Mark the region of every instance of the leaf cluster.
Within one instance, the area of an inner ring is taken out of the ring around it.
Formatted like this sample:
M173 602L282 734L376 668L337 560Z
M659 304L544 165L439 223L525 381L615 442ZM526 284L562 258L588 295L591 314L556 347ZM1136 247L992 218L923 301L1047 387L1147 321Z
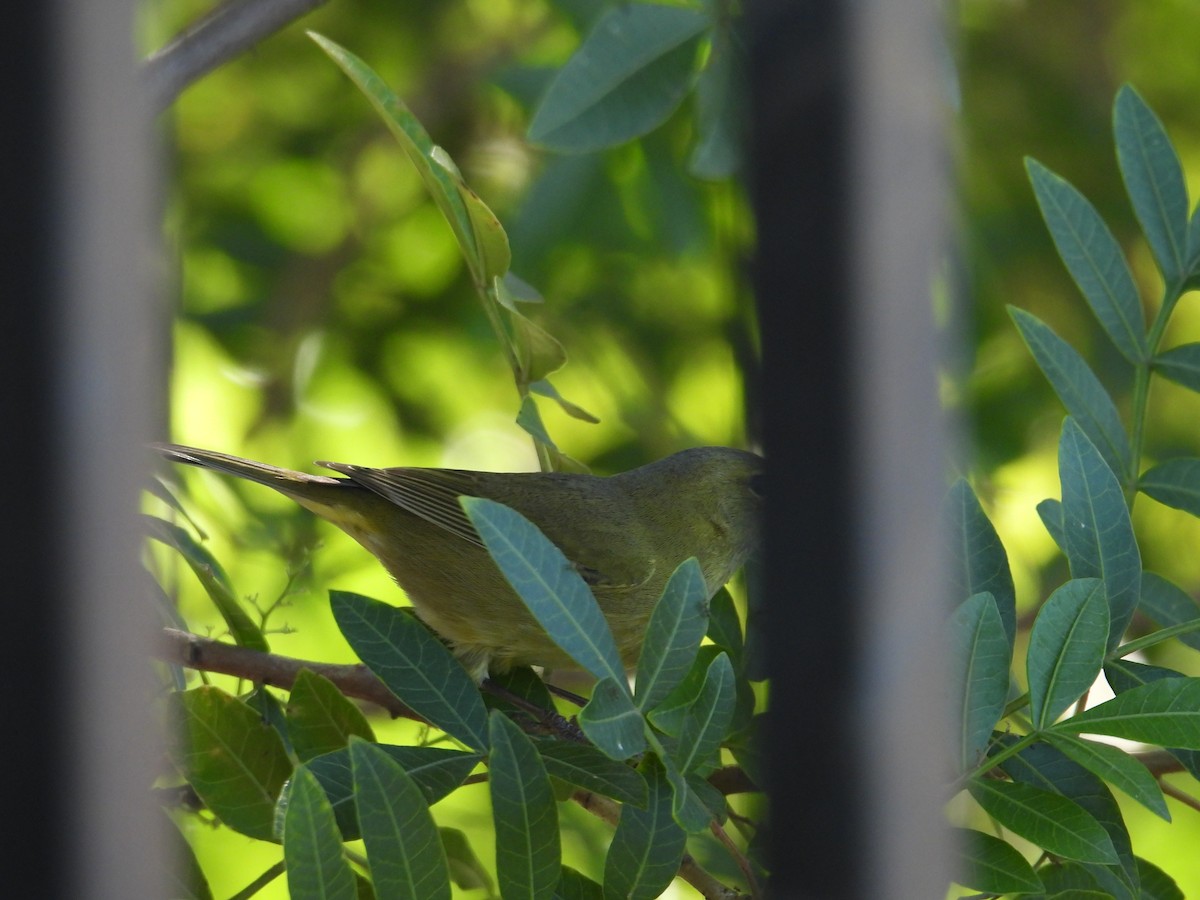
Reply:
M1071 578L1046 597L1028 633L1023 672L1026 692L1013 697L1017 621L1015 590L1005 550L970 485L962 479L949 492L960 602L950 623L957 739L954 752L958 783L998 826L1038 847L1042 855L1034 866L1005 839L970 829L961 835L965 856L960 882L989 895L1182 898L1171 877L1136 855L1113 788L1169 821L1171 816L1159 782L1139 759L1113 744L1080 736L1105 735L1164 748L1192 775L1200 778L1200 680L1171 669L1131 662L1128 656L1177 637L1195 648L1200 608L1182 589L1144 567L1130 511L1139 493L1200 518L1200 458L1179 457L1143 467L1144 426L1152 376L1158 375L1200 392L1195 366L1200 344L1161 347L1170 317L1183 293L1200 286L1200 208L1190 214L1180 161L1160 121L1133 88L1126 85L1117 94L1112 118L1118 162L1131 205L1162 277L1163 292L1148 328L1132 273L1106 223L1082 193L1036 160L1026 161L1030 181L1058 253L1100 327L1133 372L1131 427L1126 429L1115 403L1080 353L1028 311L1009 309L1020 334L1066 410L1058 447L1059 498L1048 498L1036 508L1042 522L1066 558ZM1086 696L1102 672L1116 697L1085 709ZM1158 630L1129 641L1126 634L1137 613L1157 623Z

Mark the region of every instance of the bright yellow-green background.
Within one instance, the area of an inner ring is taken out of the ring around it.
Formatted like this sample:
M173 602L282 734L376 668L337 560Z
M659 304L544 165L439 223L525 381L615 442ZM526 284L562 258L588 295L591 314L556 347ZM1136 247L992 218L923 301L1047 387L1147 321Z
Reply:
M559 447L601 472L617 471L696 443L744 444L745 362L754 355L753 318L742 278L754 230L737 189L690 180L683 169L692 135L686 110L648 140L601 156L563 159L527 147L521 136L545 66L559 64L577 43L580 0L452 0L435 4L384 0L336 0L193 86L161 121L171 178L165 201L165 300L179 304L169 419L172 439L302 468L319 458L378 465L438 465L515 470L535 467L529 442L515 425L516 395L451 238L410 166L362 97L302 32L314 28L361 56L404 98L508 227L517 271L548 299L530 315L564 342L572 361L552 379L564 395L600 416L602 425L584 425L542 401L542 414ZM970 474L1009 551L1022 613L1029 613L1065 575L1065 566L1036 519L1035 503L1058 493L1053 452L1062 414L1003 310L1006 303L1030 309L1081 349L1127 411L1129 373L1095 325L1055 256L1025 180L1021 157L1031 154L1074 182L1095 202L1130 255L1145 298L1156 300L1160 286L1121 191L1108 122L1118 84L1131 79L1164 120L1181 153L1193 194L1200 185L1200 17L1187 0L1076 2L966 1L952 5L943 86L957 175L954 229L958 253L946 259L944 282L954 298L946 326L962 343L943 373L943 397L967 428L968 452L946 468ZM191 504L239 592L272 603L287 583L286 564L310 559L272 625L296 630L270 637L279 653L335 661L353 658L329 620L324 592L331 586L400 602L399 592L357 545L267 490L190 472ZM1146 565L1195 592L1200 588L1200 525L1143 497L1134 513ZM1188 896L1200 896L1198 814L1170 801L1177 823L1169 827L1127 804L1135 849L1173 873ZM218 896L228 896L277 858L277 849L191 822L187 826ZM1198 398L1158 382L1152 396L1149 458L1200 452ZM434 809L439 823L467 828L485 862L491 855L486 790L472 787ZM147 0L139 27L148 50L212 4L188 0ZM568 806L570 863L599 876L605 831ZM215 619L189 577L180 575L182 613L196 630ZM1182 303L1169 342L1200 339L1200 310L1192 297ZM1167 663L1200 675L1193 653L1175 652ZM283 897L282 878L260 896ZM843 302L843 298L803 296L803 302Z

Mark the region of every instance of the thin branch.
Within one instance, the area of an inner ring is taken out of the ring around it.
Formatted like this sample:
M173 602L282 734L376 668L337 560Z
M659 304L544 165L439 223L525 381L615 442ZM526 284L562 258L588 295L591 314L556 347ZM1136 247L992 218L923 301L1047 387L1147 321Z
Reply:
M1166 774L1184 771L1186 769L1179 760L1163 748L1144 751L1139 751L1131 754L1157 777Z
M1200 811L1200 800L1174 786L1174 785L1160 779L1159 785L1164 794L1177 800L1187 806L1195 810Z
M393 718L403 717L421 721L425 720L396 698L378 678L363 665L343 665L313 662L263 652L202 637L172 628L164 628L155 655L162 660L189 668L240 677L257 683L283 688L290 688L301 670L308 669L329 679L345 696L373 703L387 711Z
M329 0L228 0L207 15L190 25L162 48L150 55L143 65L143 77L149 92L154 111L159 112L170 106L182 91L192 83Z

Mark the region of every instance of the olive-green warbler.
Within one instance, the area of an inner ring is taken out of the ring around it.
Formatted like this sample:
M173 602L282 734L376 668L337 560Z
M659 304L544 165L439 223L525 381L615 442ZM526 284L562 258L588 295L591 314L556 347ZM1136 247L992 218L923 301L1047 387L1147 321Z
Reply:
M456 655L476 679L521 664L571 668L575 665L547 636L497 568L460 505L460 495L500 501L528 518L563 552L590 587L611 628L625 665L635 665L652 608L675 568L690 556L699 560L710 598L737 570L758 545L762 459L753 453L722 447L702 447L682 451L661 460L611 477L566 473L497 473L430 468L373 468L327 462L316 463L346 477L305 474L217 452L170 444L153 446L172 461L209 468L271 487L345 531L374 555L407 594L420 617L450 643Z

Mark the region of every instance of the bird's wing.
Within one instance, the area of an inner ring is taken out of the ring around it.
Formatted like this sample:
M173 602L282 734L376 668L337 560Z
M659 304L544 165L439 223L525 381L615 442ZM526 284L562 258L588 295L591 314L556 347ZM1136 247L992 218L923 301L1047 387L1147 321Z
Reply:
M327 462L317 462L322 466L342 474L407 511L479 547L484 546L459 503L459 496L476 496L477 491L470 473L442 469L398 468L382 469Z

